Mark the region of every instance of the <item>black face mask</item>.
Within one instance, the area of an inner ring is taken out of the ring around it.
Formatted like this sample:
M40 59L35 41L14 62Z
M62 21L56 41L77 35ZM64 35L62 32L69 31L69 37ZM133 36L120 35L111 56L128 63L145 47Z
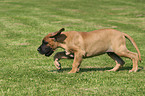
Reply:
M52 55L53 51L54 52L52 48L50 46L46 46L46 44L42 44L37 50L40 54L45 54L45 56L49 56Z
M52 48L49 47L48 51L49 50L45 55L45 56L49 56L52 55L53 51L54 52Z

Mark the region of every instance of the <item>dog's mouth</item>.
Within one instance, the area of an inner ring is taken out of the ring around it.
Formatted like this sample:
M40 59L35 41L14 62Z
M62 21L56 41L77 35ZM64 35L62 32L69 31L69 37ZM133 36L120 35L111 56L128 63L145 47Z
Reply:
M53 55L51 54L55 51L51 50L44 55L48 57L51 55Z
M37 50L39 53L43 55L48 56L52 55L52 54L54 51L51 47L43 48L40 46Z

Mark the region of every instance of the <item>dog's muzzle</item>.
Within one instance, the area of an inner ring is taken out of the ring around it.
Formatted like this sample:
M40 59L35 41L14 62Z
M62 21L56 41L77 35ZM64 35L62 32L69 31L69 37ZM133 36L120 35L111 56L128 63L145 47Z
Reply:
M41 54L45 54L45 56L49 56L52 55L53 51L54 52L52 48L48 46L49 47L44 48L41 46L36 50Z

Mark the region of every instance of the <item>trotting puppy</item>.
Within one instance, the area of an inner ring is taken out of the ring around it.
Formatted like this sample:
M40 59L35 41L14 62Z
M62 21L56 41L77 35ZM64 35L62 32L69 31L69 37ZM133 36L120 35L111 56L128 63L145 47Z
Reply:
M75 31L61 32L64 31L64 28L63 28L58 31L53 33L49 33L47 36L46 35L42 41L42 45L38 48L39 53L44 54L46 55L44 56L49 56L53 53L56 48L60 47L65 49L65 51L63 52L58 52L54 57L54 61L55 65L58 69L62 69L61 68L59 61L60 59L65 58L74 58L74 60L72 66L72 70L68 73L75 73L79 71L79 68L83 58L91 57L100 55L106 53L116 62L116 66L112 69L109 71L116 71L121 67L123 66L124 62L120 57L120 56L127 57L131 59L133 63L133 68L128 72L136 72L138 69L138 60L142 61L141 60L141 57L140 52L134 40L128 35L119 31L112 29L104 29L96 30L89 32L79 32ZM126 44L125 37L126 37L130 40L137 51L137 53L132 52L127 49Z

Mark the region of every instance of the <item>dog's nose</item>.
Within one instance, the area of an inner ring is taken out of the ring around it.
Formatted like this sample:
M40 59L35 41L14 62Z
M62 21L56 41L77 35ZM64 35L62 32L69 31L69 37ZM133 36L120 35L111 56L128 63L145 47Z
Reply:
M38 48L37 51L40 51L40 48Z

